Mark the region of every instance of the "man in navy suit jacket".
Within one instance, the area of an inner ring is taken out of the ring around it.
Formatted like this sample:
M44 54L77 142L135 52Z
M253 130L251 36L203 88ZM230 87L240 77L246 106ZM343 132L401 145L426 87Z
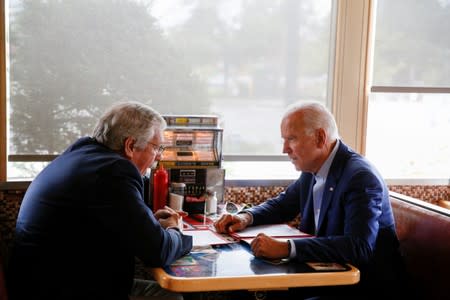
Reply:
M160 267L168 265L192 249L192 237L183 235L180 230L182 223L180 216L172 209L161 210L153 214L144 202L144 190L143 175L155 160L159 160L162 150L163 131L166 125L164 120L156 111L140 103L129 102L115 105L102 116L94 130L93 136L80 138L61 155L47 166L33 181L25 194L18 216L13 249L8 271L8 290L11 299L128 299L133 284L135 256L151 267Z
M376 292L396 284L400 260L394 221L386 184L376 169L363 157L352 150L339 139L336 123L331 113L321 103L297 103L285 113L281 125L281 134L284 141L283 152L287 154L298 171L302 171L300 178L289 186L284 192L260 205L244 211L236 215L224 214L214 225L219 232L238 231L250 225L255 225L288 222L300 214L300 230L315 236L312 238L302 238L286 241L278 241L262 233L252 241L251 247L256 256L270 258L288 258L302 262L331 262L350 263L361 269L361 284L352 290ZM352 295L345 292L345 298Z

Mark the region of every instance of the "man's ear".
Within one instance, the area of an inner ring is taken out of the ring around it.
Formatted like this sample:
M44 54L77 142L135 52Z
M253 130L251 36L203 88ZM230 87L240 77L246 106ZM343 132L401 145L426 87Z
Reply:
M131 137L127 137L124 142L124 155L129 159L131 159L133 157L135 144L135 140Z
M320 149L322 147L326 144L327 136L327 135L324 129L322 128L320 128L316 130L316 139L317 145Z

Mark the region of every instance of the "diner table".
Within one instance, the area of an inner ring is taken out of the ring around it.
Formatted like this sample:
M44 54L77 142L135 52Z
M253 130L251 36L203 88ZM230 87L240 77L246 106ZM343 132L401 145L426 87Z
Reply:
M244 290L274 290L303 287L351 285L358 283L360 279L360 271L355 267L349 264L333 262L335 263L312 262L302 263L289 260L268 260L254 256L248 243L243 240L239 241L235 240L219 244L194 247L192 251L169 266L162 268L150 268L149 270L161 287L174 292L198 292ZM197 225L199 230L203 230L209 224L199 223L193 226L194 231Z

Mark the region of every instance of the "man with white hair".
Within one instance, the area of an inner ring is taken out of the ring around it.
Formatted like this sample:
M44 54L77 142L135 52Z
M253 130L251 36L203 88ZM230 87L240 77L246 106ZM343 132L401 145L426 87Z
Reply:
M218 232L230 232L242 230L248 226L266 224L287 222L300 215L300 230L314 236L310 238L302 238L280 241L261 233L250 244L255 256L275 259L287 258L301 262L335 262L353 264L361 270L361 283L355 287L313 290L320 296L348 298L358 294L368 297L383 292L390 294L389 288L394 287L401 266L395 225L386 184L376 169L362 156L352 150L339 139L337 127L334 117L322 104L314 102L301 102L295 104L286 111L281 122L281 135L283 139L283 153L287 154L297 170L302 172L300 178L286 188L287 189L276 197L236 215L226 214L214 223Z

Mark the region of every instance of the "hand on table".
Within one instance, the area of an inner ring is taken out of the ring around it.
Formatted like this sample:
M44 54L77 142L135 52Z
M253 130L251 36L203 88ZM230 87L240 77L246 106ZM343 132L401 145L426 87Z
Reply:
M246 213L241 213L243 214L230 215L232 214L223 214L219 219L214 222L214 226L217 232L219 233L223 233L234 232L242 230L248 226L251 220L251 216Z
M187 216L187 213L182 211L176 211L169 207L166 206L162 209L160 209L154 213L154 215L159 222L163 228L178 227L181 231L183 228L183 223L182 218L183 216Z
M275 239L263 233L259 233L253 240L251 243L251 248L255 256L267 258L272 259L277 259L286 258L290 255L289 251L289 247L288 245L289 241L283 241Z

